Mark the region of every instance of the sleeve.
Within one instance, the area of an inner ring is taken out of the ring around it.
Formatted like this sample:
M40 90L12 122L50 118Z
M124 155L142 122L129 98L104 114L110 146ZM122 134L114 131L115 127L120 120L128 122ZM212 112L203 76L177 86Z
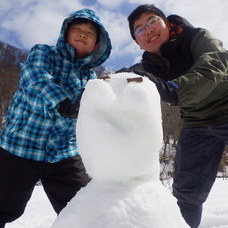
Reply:
M212 37L210 33L207 30L201 29L199 33L195 36L191 44L191 51L193 56L194 62L193 66L183 75L172 81L179 87L176 91L178 95L178 106L190 106L195 104L201 101L207 97L217 87L219 83L222 83L227 80L228 62L228 53L222 46L222 42Z
M178 98L176 92L176 85L171 82L166 82L163 80L146 71L141 63L139 63L127 68L123 68L117 71L120 72L132 72L138 75L144 76L148 77L150 81L151 81L155 84L160 95L161 100L169 105L176 105L178 101L177 100Z
M34 111L40 111L47 110L55 108L57 104L58 104L62 101L67 98L67 97L61 89L55 82L52 74L54 66L53 63L53 56L50 50L47 45L35 45L31 50L28 57L27 61L21 65L21 79L19 83L20 88L22 89L28 103L30 104Z

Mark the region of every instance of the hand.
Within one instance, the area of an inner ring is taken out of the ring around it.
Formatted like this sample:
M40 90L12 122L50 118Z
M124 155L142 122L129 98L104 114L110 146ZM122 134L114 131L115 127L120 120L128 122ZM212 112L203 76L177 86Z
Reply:
M103 76L99 77L99 79L106 80L111 79L111 77L107 75L108 76Z
M149 78L152 82L154 82L157 88L160 95L162 101L163 101L169 105L176 105L178 102L178 97L176 91L177 88L178 90L178 85L171 81L166 82L150 73L140 70L135 69L133 72L139 75L145 76Z
M74 103L72 103L72 101L68 98L63 101L61 103L60 101L59 108L57 109L59 113L62 117L65 117L73 119L77 119L80 105L80 99L78 102Z
M127 82L142 82L143 80L143 78L141 77L136 77L134 78L127 78ZM103 76L99 77L99 79L106 80L111 79L111 77L107 75L108 76Z
M142 82L143 80L143 78L141 77L136 77L134 78L127 78L127 82L129 83L130 82Z

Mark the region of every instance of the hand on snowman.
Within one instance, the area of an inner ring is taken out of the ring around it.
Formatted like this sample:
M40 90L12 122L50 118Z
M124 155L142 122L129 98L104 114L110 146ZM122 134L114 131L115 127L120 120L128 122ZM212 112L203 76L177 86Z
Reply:
M132 71L134 72L134 73L139 75L148 77L152 82L154 82L157 88L160 95L162 101L163 101L169 105L176 105L178 102L178 97L176 91L178 88L178 87L174 82L170 81L167 82L159 78L148 72L142 70L138 70L136 69Z
M127 78L127 82L129 83L130 82L142 82L143 80L143 78L141 77L135 77L133 78ZM99 77L99 79L106 80L111 79L111 77L107 75L108 76L103 76Z
M58 109L59 114L63 117L67 118L76 119L78 118L78 114L80 106L80 100L81 102L82 93L84 92L84 88L81 93L76 102L72 103L72 101L68 98L67 98L61 102L60 102L57 111Z

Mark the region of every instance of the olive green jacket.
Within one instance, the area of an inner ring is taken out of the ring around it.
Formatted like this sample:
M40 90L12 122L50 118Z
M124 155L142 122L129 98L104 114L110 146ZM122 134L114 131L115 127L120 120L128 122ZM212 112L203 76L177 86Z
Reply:
M212 37L212 35L206 30L200 29L191 42L190 48L194 63L190 69L184 74L173 80L179 87L176 91L178 96L178 105L181 110L181 115L184 127L188 127L207 126L220 124L228 122L228 53L222 46L222 42Z
M173 34L168 42L162 45L161 50L161 56L148 52L144 52L141 63L136 64L128 68L124 68L118 71L134 71L141 70L146 76L149 72L149 78L155 83L158 88L162 85L166 84L167 81L171 81L178 85L176 92L178 96L178 102L170 102L180 107L182 123L183 127L195 127L208 126L228 123L228 52L224 49L220 40L214 38L207 30L200 28L195 28L189 24L182 18L176 15L170 15L168 19L172 25L172 29ZM165 88L159 90L162 100L166 102L163 98L171 95L168 86L162 86Z

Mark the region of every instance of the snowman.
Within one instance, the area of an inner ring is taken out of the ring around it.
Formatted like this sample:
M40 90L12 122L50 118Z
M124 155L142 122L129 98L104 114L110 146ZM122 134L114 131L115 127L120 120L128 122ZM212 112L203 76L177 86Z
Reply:
M160 105L160 98L155 84L145 77L141 77L132 73L120 73L112 74L107 80L95 79L88 82L82 97L77 127L77 137L79 150L88 173L92 176L92 180L86 187L81 189L62 211L51 228L171 228L181 228L188 227L181 216L180 212L175 199L169 190L165 188L159 180L159 173L160 169L159 160L159 151L162 145L162 127Z

